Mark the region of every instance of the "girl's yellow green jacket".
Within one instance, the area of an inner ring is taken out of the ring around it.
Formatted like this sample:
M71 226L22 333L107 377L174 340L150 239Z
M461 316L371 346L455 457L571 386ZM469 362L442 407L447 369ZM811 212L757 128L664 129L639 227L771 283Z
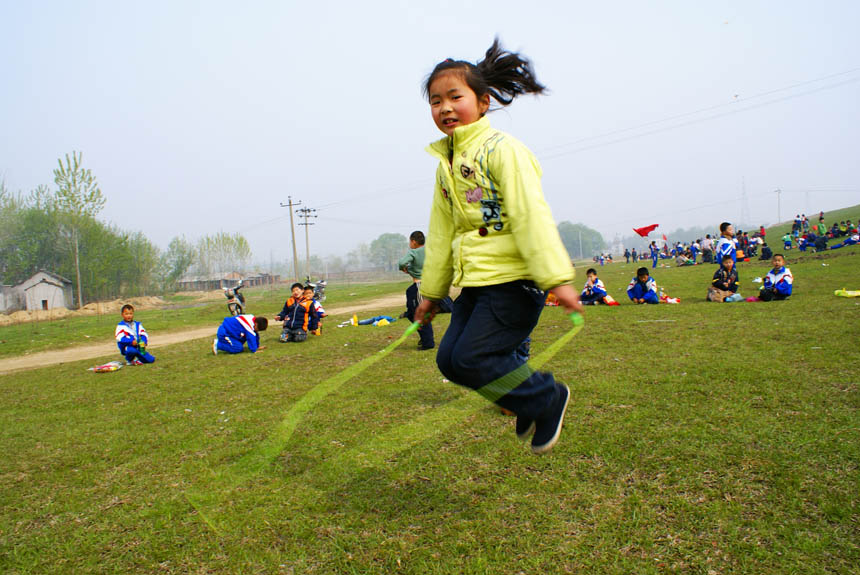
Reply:
M420 291L425 298L439 300L448 295L449 286L472 287L499 284L527 278L544 290L574 281L574 271L571 261L562 243L550 210L544 199L540 180L542 171L535 157L523 144L511 136L491 128L485 116L479 121L455 129L453 136L435 141L426 150L439 159L426 248L426 257Z

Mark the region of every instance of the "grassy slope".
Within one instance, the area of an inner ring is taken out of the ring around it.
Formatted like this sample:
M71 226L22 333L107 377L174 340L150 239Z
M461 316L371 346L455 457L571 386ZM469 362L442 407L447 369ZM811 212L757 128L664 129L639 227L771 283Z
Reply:
M615 263L600 274L622 307L588 309L586 329L548 366L572 386L573 396L562 440L551 456L535 457L513 435L513 420L440 377L432 353L414 351L415 338L346 383L307 413L292 437L258 473L243 457L271 437L292 406L322 381L383 348L406 326L334 328L306 343L277 345L275 332L265 334L270 347L259 355L212 356L204 343L186 343L161 350L156 364L99 376L85 371L85 362L5 376L0 381L0 441L6 453L0 464L0 571L16 573L393 573L851 573L860 565L860 442L858 385L860 302L831 295L839 286L860 289L860 250L854 248L823 255L789 253L797 294L788 302L715 304L702 301L714 267L662 268L653 273L669 294L684 299L680 306L631 306L622 297L635 266ZM534 333L533 349L537 354L570 326L560 309L549 308ZM740 265L742 292L750 295L768 265L755 262ZM439 337L449 318L441 315L435 324Z

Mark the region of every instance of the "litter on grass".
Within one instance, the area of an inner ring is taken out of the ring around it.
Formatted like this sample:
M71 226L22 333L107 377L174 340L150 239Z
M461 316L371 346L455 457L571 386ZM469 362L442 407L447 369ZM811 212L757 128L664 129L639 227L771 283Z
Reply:
M123 363L119 361L113 361L105 364L92 367L87 369L96 373L107 373L117 371L123 367Z
M834 295L841 297L860 297L860 290L847 290L843 288L834 291Z

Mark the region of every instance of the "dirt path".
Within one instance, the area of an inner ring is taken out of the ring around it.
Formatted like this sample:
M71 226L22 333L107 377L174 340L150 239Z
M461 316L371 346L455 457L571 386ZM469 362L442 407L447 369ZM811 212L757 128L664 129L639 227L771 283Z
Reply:
M47 352L41 352L0 360L0 375L14 371L25 370L87 359L101 358L117 354L115 341L111 340L100 343ZM217 330L217 326L208 326L181 331L158 334L148 349L156 349L170 345L195 339L212 338ZM361 311L392 307L406 303L403 294L394 294L360 304L349 306L331 308L327 310L329 316L342 315L351 315Z

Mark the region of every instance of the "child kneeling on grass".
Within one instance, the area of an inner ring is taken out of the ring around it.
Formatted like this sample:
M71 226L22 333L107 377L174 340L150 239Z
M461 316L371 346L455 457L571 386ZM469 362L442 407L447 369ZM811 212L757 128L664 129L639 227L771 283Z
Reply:
M627 293L630 300L637 304L659 304L656 282L649 274L648 269L643 266L637 269L637 275L630 282L627 289Z
M319 336L322 332L322 319L327 315L323 307L314 297L314 288L309 285L305 285L303 291L303 300L310 302L309 309L308 333L309 333Z
M759 294L759 299L763 301L784 300L792 295L793 277L789 268L785 267L784 258L782 254L775 254L772 259L772 269L764 279L764 282Z
M118 324L115 330L115 336L119 350L125 359L127 365L140 365L154 362L155 358L145 350L148 343L148 335L140 322L134 321L134 307L130 304L126 304L121 309L122 320Z
M274 319L277 321L283 320L283 329L279 341L280 343L293 342L301 342L306 341L311 313L312 300L306 300L304 296L304 286L297 282L292 284L291 289L291 297L287 299L282 310Z
M217 335L213 342L213 354L217 355L219 350L232 354L240 353L244 350L244 346L247 342L248 351L252 353L265 349L265 346L260 345L260 339L259 332L267 330L268 320L264 317L256 317L249 314L226 317L218 328Z

